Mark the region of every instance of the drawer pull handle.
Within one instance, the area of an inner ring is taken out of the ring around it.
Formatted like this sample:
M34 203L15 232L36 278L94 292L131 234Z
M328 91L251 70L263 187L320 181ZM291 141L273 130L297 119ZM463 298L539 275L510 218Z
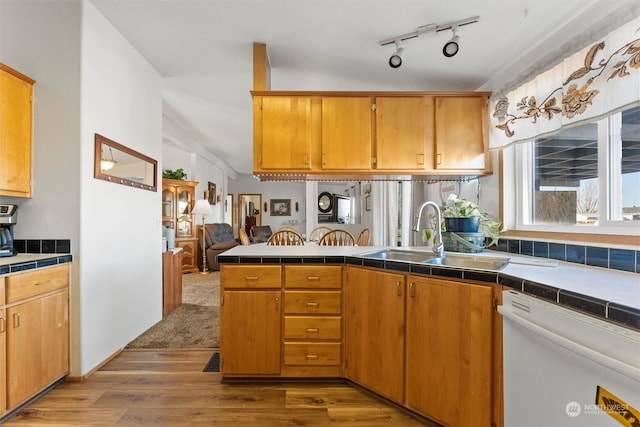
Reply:
M318 276L309 276L308 275L307 280L312 281L317 281L321 278Z
M305 355L306 359L309 359L316 360L320 357L316 355Z
M307 301L306 306L311 307L319 307L319 303L317 302L308 302Z
M250 281L256 281L260 278L257 276L247 276L246 275L245 280Z
M4 317L3 317L1 318L0 319L0 333L2 333L6 332L6 321Z
M40 282L36 282L35 285L36 286L46 285L51 283L51 280L45 280L47 281Z
M19 313L14 313L13 316L13 326L14 328L18 328L20 325L20 317Z
M319 332L319 328L306 328L306 331L310 333L315 333Z

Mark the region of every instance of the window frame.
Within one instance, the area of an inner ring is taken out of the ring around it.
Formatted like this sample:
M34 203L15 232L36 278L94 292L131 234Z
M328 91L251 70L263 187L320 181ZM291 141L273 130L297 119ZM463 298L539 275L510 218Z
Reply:
M622 148L620 131L622 113L618 112L599 120L593 121L598 127L598 168L599 202L598 225L568 224L533 224L534 152L534 140L517 144L505 150L501 173L506 177L512 177L515 186L508 185L508 179L504 179L502 189L506 197L510 194L515 202L512 210L503 209L505 225L517 232L548 232L584 235L586 237L596 234L613 235L622 235L634 237L640 236L640 221L611 220L612 212L621 212L622 197L612 198L612 194L621 195L622 184L620 159ZM608 129L616 129L613 133Z

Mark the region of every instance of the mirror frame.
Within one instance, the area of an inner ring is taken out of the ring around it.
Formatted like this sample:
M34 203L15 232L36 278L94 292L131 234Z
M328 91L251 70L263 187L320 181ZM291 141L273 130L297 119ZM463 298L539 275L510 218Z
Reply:
M94 152L94 178L128 186L156 192L157 190L157 161L136 151L114 141L99 134L95 133ZM102 146L104 145L119 150L145 162L150 163L153 167L153 185L149 185L108 174L101 170L100 165L102 154Z

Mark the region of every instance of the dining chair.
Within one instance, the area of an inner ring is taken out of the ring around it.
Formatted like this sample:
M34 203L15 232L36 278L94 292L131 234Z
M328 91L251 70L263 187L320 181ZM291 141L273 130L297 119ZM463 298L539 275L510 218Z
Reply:
M239 237L242 245L250 245L250 240L246 232L243 228L240 228L239 233Z
M280 227L275 231L288 230L289 230L297 232L298 234L302 234L301 233L298 228L297 228L293 226L285 225Z
M315 226L317 227L313 228L308 237L308 241L312 242L316 242L319 241L322 236L326 233L332 230L330 227L326 226Z
M369 228L364 228L359 235L356 244L359 246L368 246L370 242L371 233Z
M267 241L267 245L296 245L294 246L304 245L304 240L300 233L292 230L278 230L270 236Z
M355 239L351 233L345 230L339 229L333 229L322 236L318 242L318 245L323 246L355 246Z

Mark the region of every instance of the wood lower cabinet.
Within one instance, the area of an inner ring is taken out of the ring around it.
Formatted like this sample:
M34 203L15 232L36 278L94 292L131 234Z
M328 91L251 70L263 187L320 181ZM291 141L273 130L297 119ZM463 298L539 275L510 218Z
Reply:
M1 122L0 131L0 195L16 197L31 197L32 165L32 146L33 88L35 81L0 62L0 118Z
M282 376L337 377L342 376L342 266L310 265L284 265L284 307L283 328L284 332Z
M491 287L416 276L408 276L406 346L406 406L446 425L459 426L492 426L492 354L493 309L492 304L493 291Z
M182 250L174 248L163 253L163 316L166 316L182 304Z
M65 376L69 370L69 324L68 265L33 270L5 277L6 299L5 311L6 315L6 330L4 334L6 341L6 351L3 355L6 363L6 404L3 408L4 414L24 403L51 384Z
M345 373L346 377L398 403L404 403L404 362L405 318L405 275L383 272L370 269L348 266L347 273L345 314L346 346L346 366Z
M281 367L281 319L282 315L281 288L281 265L263 266L221 264L221 301L220 324L221 372L222 376L279 376Z

